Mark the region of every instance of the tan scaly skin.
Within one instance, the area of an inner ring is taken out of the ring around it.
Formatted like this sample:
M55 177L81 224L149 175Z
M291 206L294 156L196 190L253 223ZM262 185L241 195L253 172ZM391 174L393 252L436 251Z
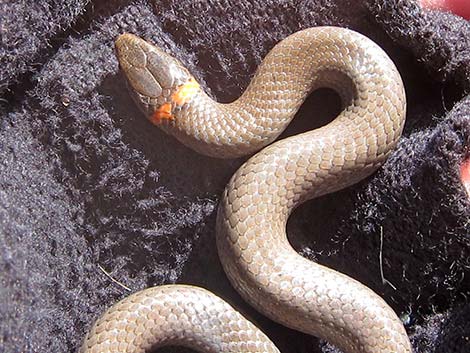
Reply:
M178 61L154 46L130 34L121 35L115 43L120 65L128 80L134 98L150 120L194 150L211 156L229 158L250 154L263 149L249 159L232 177L220 202L217 219L217 244L221 261L232 284L248 303L272 319L291 328L326 339L347 353L411 353L411 347L405 330L399 318L383 299L361 283L334 270L307 260L295 252L288 242L285 229L288 216L302 202L349 186L373 173L385 160L401 135L405 117L405 94L400 76L391 60L378 46L364 36L350 30L332 27L318 27L297 32L276 45L263 61L248 88L238 100L229 104L216 103L202 91L196 81ZM82 352L112 352L106 347L118 344L127 352L141 352L148 348L168 343L185 345L195 341L193 348L210 351L238 352L275 351L275 347L268 344L265 337L254 328L250 328L253 338L247 336L247 331L229 323L231 315L237 315L231 308L228 316L207 307L188 303L202 293L200 288L183 286L188 294L175 300L172 290L178 293L181 286L155 288L135 294L115 306L98 321L84 342ZM338 92L344 103L344 110L333 122L321 128L291 137L271 144L287 126L309 93L318 87L330 87ZM207 303L207 297L223 306L220 299L203 291L202 302ZM175 334L168 328L169 321L180 320ZM218 341L229 336L234 342L222 348ZM221 329L214 335L212 324ZM251 347L247 342L263 342ZM184 308L194 305L189 312Z

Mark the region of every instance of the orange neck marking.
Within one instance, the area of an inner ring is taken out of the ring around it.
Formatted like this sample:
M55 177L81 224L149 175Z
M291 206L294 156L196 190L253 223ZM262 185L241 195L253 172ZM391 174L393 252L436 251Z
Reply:
M163 104L158 108L150 118L150 121L155 125L160 125L163 121L174 120L175 116L172 113L172 109L174 105L181 106L190 101L195 94L199 91L200 87L198 83L192 78L184 84L178 87L175 92L171 96L171 101Z
M461 181L469 196L470 198L470 158L468 158L461 164L460 171L460 175Z
M184 105L186 103L199 91L200 87L198 83L192 78L190 78L189 81L180 86L172 95L171 98L172 102L173 102L180 106Z
M172 107L171 103L166 103L162 105L161 105L159 109L154 112L154 114L150 117L150 121L155 125L159 125L160 124L165 120L172 120L175 118L171 113Z

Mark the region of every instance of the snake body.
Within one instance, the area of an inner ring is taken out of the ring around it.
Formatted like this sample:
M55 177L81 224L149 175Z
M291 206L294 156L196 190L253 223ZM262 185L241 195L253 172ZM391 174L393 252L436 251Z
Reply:
M196 81L178 61L159 49L132 35L124 34L115 42L120 65L128 80L135 100L153 122L194 150L212 156L230 158L253 153L274 141L289 123L309 93L320 87L332 87L342 98L344 109L337 118L326 126L273 143L250 158L233 176L227 186L220 203L217 218L217 245L222 265L232 284L248 303L272 319L291 328L326 339L347 353L399 353L412 352L405 329L394 311L373 291L350 277L301 257L289 244L285 230L288 217L297 206L306 200L338 190L353 184L373 173L383 162L396 144L403 127L406 107L404 90L400 76L393 63L383 51L369 39L353 31L332 27L317 27L296 32L275 46L262 62L249 86L240 98L229 104L216 103L202 91ZM247 342L258 342L261 335L247 337L245 329L230 331L229 317L205 307L198 311L194 305L189 313L180 307L187 307L182 298L175 299L170 294L166 303L163 297L169 287L157 287L129 297L124 304L119 303L100 319L85 340L82 352L109 351L96 342L121 342L131 342L126 351L139 352L159 344L163 334L168 334L172 343L198 342L193 348L217 351L219 336L209 332L203 339L197 329L199 319L187 319L191 315L208 315L217 321L215 325L236 341L233 345L221 351L231 352L270 351L274 346L250 349ZM140 330L128 322L140 320L141 306L145 308L147 320ZM168 321L183 318L176 333L168 331ZM154 309L158 302L171 316L160 315L163 309ZM148 319L149 315L159 316L154 321ZM159 299L151 299L154 291ZM155 334L152 339L147 329ZM247 343L241 350L240 342ZM193 287L196 294L200 289Z

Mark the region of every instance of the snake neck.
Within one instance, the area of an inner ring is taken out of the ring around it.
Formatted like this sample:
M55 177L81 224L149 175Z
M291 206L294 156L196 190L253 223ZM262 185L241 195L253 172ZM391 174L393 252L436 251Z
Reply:
M322 27L297 32L276 45L264 59L247 88L238 100L228 104L217 103L200 89L196 90L183 106L179 107L173 118L165 120L160 126L166 131L191 148L203 154L221 158L232 158L252 154L274 141L286 128L308 95L318 88L325 87L334 89L340 96L346 108L363 107L375 108L377 99L381 100L385 92L379 91L388 85L400 87L401 79L395 70L388 70L390 59L375 44L356 33L352 36L350 31L329 27Z

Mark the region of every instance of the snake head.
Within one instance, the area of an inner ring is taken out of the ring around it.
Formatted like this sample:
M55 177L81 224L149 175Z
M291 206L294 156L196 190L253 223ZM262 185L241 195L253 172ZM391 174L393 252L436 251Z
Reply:
M132 34L126 33L119 36L115 43L118 61L123 72L129 84L129 88L136 103L155 125L173 121L178 111L200 87L189 72L179 61L155 46Z

